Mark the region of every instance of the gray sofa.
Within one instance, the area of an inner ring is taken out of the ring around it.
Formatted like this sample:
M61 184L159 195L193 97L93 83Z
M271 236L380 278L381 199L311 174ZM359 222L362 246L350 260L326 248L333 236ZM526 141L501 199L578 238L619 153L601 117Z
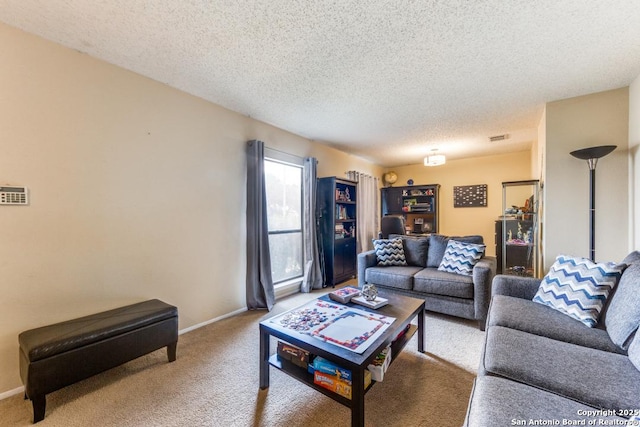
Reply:
M427 310L478 321L480 329L484 330L486 317L490 299L490 286L496 270L496 257L482 257L473 268L471 276L439 271L438 267L443 257L448 241L452 239L469 243L483 243L482 236L449 237L435 234L424 237L416 237L405 235L390 235L389 239L402 238L407 266L378 266L375 250L360 253L357 260L358 268L358 284L360 288L366 284L373 284L381 290L425 299Z
M608 299L596 327L590 328L581 322L548 306L532 301L542 279L497 275L493 282L491 303L487 321L485 345L470 400L464 427L485 427L519 425L640 425L640 421L618 424L640 414L640 334L636 334L640 321L640 253L634 252L622 261L627 265L614 292ZM529 424L529 420L550 420L548 424Z

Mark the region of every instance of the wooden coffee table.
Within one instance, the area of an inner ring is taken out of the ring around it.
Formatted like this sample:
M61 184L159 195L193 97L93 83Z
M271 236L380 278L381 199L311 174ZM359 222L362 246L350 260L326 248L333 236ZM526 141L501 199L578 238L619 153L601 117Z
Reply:
M415 333L418 332L418 352L424 352L424 316L425 300L398 295L382 293L379 295L389 300L389 304L374 311L355 304L347 304L355 308L385 315L396 319L363 353L359 354L335 345L307 335L297 333L267 319L260 322L260 389L269 388L269 370L271 366L276 368L351 409L351 425L355 427L364 426L364 394L375 384L375 380L365 390L364 383L364 372L368 366L383 349L393 342L391 349L392 363ZM286 361L281 361L276 354L270 355L270 335L303 349L314 355L320 356L350 370L352 374L352 399L343 397L314 383L313 375L305 369ZM395 340L399 333L405 329L417 315L418 326L411 325L404 335Z

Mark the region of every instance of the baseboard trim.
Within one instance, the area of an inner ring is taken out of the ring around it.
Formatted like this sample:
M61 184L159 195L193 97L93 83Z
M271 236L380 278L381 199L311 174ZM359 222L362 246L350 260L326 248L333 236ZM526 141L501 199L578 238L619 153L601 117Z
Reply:
M1 393L0 394L0 400L2 400L13 396L19 394L24 394L24 390L25 390L24 386L20 386L20 387Z
M229 313L223 315L189 327L181 330L179 330L179 335L198 329L205 326L227 318L241 313L247 311L247 307L244 307Z

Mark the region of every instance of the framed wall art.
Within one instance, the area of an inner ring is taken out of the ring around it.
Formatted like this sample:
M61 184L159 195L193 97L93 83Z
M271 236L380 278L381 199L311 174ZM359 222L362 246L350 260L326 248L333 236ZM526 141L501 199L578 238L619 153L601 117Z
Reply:
M487 184L481 184L481 185L453 186L454 198L454 208L463 207L487 207Z

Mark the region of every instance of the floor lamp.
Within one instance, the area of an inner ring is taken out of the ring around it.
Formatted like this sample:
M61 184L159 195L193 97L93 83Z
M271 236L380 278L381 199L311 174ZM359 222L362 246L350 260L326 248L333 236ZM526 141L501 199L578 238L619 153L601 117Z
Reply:
M571 155L579 159L586 160L590 171L590 254L591 260L595 262L595 189L596 177L595 172L598 159L607 155L613 151L618 146L612 145L606 145L581 149L570 152Z

